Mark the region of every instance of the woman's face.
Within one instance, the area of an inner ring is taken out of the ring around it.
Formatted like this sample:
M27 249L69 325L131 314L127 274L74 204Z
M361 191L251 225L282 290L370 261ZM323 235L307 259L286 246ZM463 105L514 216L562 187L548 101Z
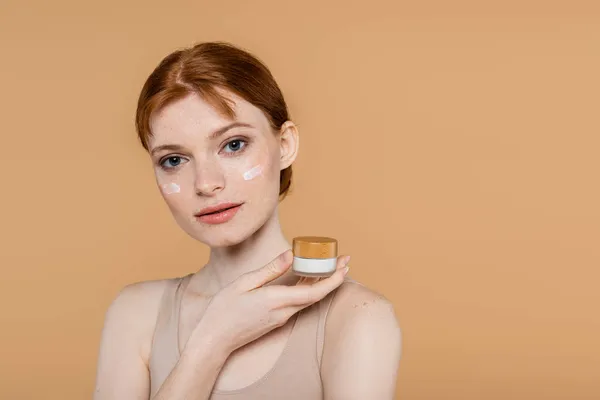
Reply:
M296 128L288 121L280 132L274 133L263 111L241 98L226 92L227 97L234 101L235 120L228 119L197 95L190 95L167 106L152 116L150 126L153 136L149 138L149 149L158 186L177 223L192 237L212 247L230 246L242 242L259 229L274 213L278 204L280 171L290 165L295 159L298 141ZM207 208L229 208L223 212L205 214Z

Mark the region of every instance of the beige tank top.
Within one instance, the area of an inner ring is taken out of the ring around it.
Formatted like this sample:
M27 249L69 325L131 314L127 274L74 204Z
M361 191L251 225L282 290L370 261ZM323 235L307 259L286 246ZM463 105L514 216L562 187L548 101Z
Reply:
M301 400L312 400L323 399L323 391L320 373L320 365L324 339L325 321L335 290L321 301L295 314L292 330L284 349L274 365L261 379L239 390L213 390L210 400L268 400L272 399ZM170 280L162 298L152 344L150 360L151 396L156 393L177 363L179 356L177 344L180 305L184 289L193 274Z

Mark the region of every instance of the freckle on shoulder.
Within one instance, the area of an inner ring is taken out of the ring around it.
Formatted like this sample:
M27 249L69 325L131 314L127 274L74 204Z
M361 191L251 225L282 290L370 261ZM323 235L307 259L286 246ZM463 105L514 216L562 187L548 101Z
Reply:
M334 299L337 308L349 311L365 309L382 308L387 308L391 307L391 302L382 294L374 290L355 280L347 278L344 282L338 289Z
M346 332L352 332L353 335L364 335L371 336L374 329L378 331L397 331L398 324L396 315L393 304L382 294L357 281L347 278L336 291L327 318L327 325L330 338L334 338L344 336Z

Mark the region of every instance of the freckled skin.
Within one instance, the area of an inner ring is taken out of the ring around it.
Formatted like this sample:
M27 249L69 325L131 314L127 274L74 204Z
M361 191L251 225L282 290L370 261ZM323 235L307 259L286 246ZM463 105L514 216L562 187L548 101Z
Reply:
M210 248L209 260L204 266L191 264L190 268L197 270L190 279L182 298L177 340L184 346L216 293L244 274L262 267L291 247L280 226L278 212L280 171L294 163L299 146L298 131L290 120L277 131L273 131L266 116L257 107L230 93L225 94L234 102L235 121L228 120L195 94L170 104L151 118L150 125L153 135L149 141L150 153L164 145L177 145L177 150L161 150L151 155L157 185L176 222L190 236ZM396 376L400 355L400 330L390 302L372 290L348 280L339 287L327 317L320 375L324 393L323 400L354 399L390 400L394 399ZM101 347L95 400L152 398L149 370L150 351L160 302L170 280L139 282L126 287L113 303L103 336L106 345ZM239 349L229 356L215 383L214 388L239 389L259 380L272 368L286 344L293 325L286 324ZM221 225L208 225L197 220L193 215L204 208L226 202L243 204L233 219ZM211 133L234 122L249 123L253 128L237 127L216 138L211 138ZM286 285L299 284L299 279L290 272L270 283ZM243 174L260 165L260 173L250 179L245 179ZM165 188L179 186L179 192L168 194ZM226 324L237 324L235 318L225 318ZM266 318L261 323L268 325L273 323ZM192 380L198 381L197 373Z
M256 128L235 128L215 140L208 137L215 130L231 122L197 96L193 95L168 106L151 119L151 128L153 135L150 141L150 149L166 144L178 144L183 151L162 151L152 155L157 183L163 185L172 182L180 186L179 196L164 196L165 200L178 224L193 238L206 244L212 248L226 246L242 242L259 229L270 217L278 203L280 164L280 154L277 136L272 130L266 117L252 105L239 98L236 109L237 120L250 124ZM192 216L201 209L224 202L245 203L231 222L221 226L213 226L200 223ZM256 165L261 165L261 173L251 179L244 179L244 174ZM231 140L248 138L248 143L236 142L226 147ZM169 168L165 169L158 163L165 159Z

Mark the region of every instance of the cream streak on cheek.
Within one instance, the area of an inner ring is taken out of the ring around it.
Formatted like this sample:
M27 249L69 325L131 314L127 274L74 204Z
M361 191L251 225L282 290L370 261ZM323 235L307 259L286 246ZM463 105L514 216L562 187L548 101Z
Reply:
M180 186L175 183L170 183L161 185L163 192L167 195L177 193L178 193L182 190L180 190Z
M243 176L244 180L249 180L253 179L262 174L262 165L258 165L243 173Z

